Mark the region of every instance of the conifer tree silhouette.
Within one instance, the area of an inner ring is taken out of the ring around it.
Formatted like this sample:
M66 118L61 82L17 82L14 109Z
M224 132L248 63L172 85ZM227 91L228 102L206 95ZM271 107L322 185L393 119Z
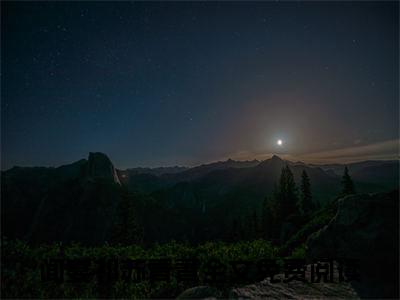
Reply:
M344 172L341 183L342 183L342 194L343 196L353 194L355 193L354 185L352 180L349 174L347 166L345 166Z
M299 207L300 211L304 214L308 214L313 211L315 207L313 202L312 200L311 187L309 178L306 171L304 169L301 176L301 187L300 185L301 194L299 202Z

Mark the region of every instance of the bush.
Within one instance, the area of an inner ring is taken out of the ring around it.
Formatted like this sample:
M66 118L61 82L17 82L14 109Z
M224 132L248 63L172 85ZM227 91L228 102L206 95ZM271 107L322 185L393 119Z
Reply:
M194 247L183 243L171 242L161 245L155 245L147 250L137 245L121 246L111 246L107 244L97 247L86 247L76 244L65 246L59 243L49 245L31 246L21 241L15 240L4 240L2 244L2 269L1 286L2 298L121 298L148 298L153 297L160 298L175 297L190 286L178 282L174 276L169 282L157 282L152 284L147 281L136 283L118 281L108 288L101 287L95 278L86 283L75 285L65 282L63 284L45 283L41 281L40 263L46 259L57 258L62 253L64 258L71 259L89 258L93 260L108 258L135 259L169 258L173 259L195 257L199 258L200 266L199 271L213 257L225 264L233 260L257 260L261 258L276 258L278 251L269 241L261 240L243 241L231 244L220 242L210 242Z

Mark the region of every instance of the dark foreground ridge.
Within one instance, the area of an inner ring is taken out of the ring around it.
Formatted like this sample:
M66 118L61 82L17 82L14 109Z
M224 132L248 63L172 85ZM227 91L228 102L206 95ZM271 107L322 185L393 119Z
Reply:
M237 162L229 160L170 173L157 174L116 170L109 158L101 153L90 153L88 158L56 168L14 168L2 173L2 217L3 249L10 256L19 253L29 259L44 260L42 254L49 250L53 255L65 251L68 257L79 258L90 252L95 260L105 254L110 257L119 253L124 257L159 258L166 253L175 258L192 253L200 254L203 265L212 253L224 259L239 260L251 258L256 260L267 253L269 258L307 258L307 264L318 258L352 258L360 260L362 279L358 282L336 284L272 283L266 280L244 286L232 286L223 290L206 287L194 287L181 297L190 298L191 294L207 297L263 297L284 298L337 297L341 298L362 297L398 297L398 191L388 192L399 184L395 182L399 162L373 163L379 177L370 176L367 181L353 181L358 194L340 197L341 177L323 168L283 160L276 156L266 161ZM20 298L43 293L52 297L59 293L64 296L62 289L45 289L38 283L39 277L37 268L27 273L8 262L6 291L8 295ZM315 206L309 213L285 214L280 205L287 200L280 193L273 199L275 182L284 187L290 182L294 191L304 177L304 173L308 174ZM141 297L176 297L192 285L175 287L169 282L164 289L154 291L150 286L134 296ZM12 285L23 280L25 275L35 278L32 294L28 289L15 290ZM90 291L93 297L105 297L118 295L111 289ZM355 169L349 168L351 176L353 172L363 173L361 163ZM81 297L77 289L73 289L76 296ZM123 294L129 297L128 287ZM372 167L369 161L365 168ZM201 280L196 285L205 283Z
M332 298L348 299L373 298L385 298L398 299L399 295L398 285L399 279L399 232L398 221L399 201L398 190L390 193L356 195L343 198L338 201L338 209L337 213L327 226L311 235L307 241L306 252L306 261L313 261L320 259L336 257L349 257L359 260L359 270L360 278L349 282L319 283L309 284L297 281L286 283L282 282L272 283L267 279L260 282L240 287L233 287L223 290L207 286L194 287L183 292L178 298L182 299L207 298L219 298L223 297L252 299L259 298L277 299ZM311 264L306 267L306 278L310 278ZM281 274L275 277L282 280L285 276Z

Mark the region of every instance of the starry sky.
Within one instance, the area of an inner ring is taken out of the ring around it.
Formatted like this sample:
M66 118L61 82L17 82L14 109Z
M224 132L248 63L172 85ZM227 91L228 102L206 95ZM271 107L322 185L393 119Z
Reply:
M290 158L321 162L369 159L385 159L398 157L399 119L399 28L399 2L96 2L1 2L1 118L2 170L15 166L56 166L87 157L89 151L105 152L118 168L141 166L191 165L224 159L263 159L274 153ZM281 146L276 145L279 138L283 141Z

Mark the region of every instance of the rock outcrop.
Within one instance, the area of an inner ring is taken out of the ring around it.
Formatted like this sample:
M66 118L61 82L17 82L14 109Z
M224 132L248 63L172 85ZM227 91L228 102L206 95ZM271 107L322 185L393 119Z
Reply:
M340 299L363 298L374 298L379 299L386 298L399 299L399 195L397 190L389 193L351 195L338 200L338 209L336 215L327 226L310 236L307 242L307 259L315 261L319 258L350 258L359 260L359 280L351 280L347 282L340 282L336 279L331 283L303 283L299 281L272 283L267 279L253 284L240 287L231 287L224 296L229 298L266 299L305 299L316 298L320 299L333 298ZM211 288L197 287L183 292L179 298L202 298L217 297L218 292L208 293ZM310 278L310 264L306 269L306 278ZM284 274L275 277L283 279ZM345 271L344 276L349 279ZM335 270L339 267L335 264Z
M222 292L217 289L213 287L205 286L199 286L191 288L190 288L186 290L177 297L177 299L214 299L221 298L222 296Z
M288 283L280 282L282 283L270 283L268 279L264 281L242 287L232 288L228 295L230 299L308 299L358 299L360 298L355 289L350 284L345 282L341 283L336 282L334 283L304 283L299 281L295 281ZM283 273L274 278L280 279L284 278ZM310 277L309 271L306 271L306 278ZM306 269L310 271L310 266Z
M98 152L90 152L89 155L88 161L84 169L84 174L86 178L93 179L101 179L113 181L115 183L120 185L121 184L116 171L111 161L105 154Z
M360 280L354 283L353 285L361 297L369 297L380 298L385 297L398 298L399 280L399 198L398 190L389 193L354 195L339 199L337 214L328 225L311 236L307 242L307 254L308 258L337 257L345 257L359 260L360 266Z
M177 299L215 299L219 298L238 299L333 299L358 299L360 298L356 291L350 284L345 282L341 283L304 283L299 281L295 281L288 283L281 282L279 283L272 283L267 279L260 282L240 287L233 287L229 289L219 290L215 288L206 286L201 286L190 288L179 295ZM282 274L275 276L275 279L283 279L285 275ZM309 271L307 271L305 276L310 277ZM310 266L308 266L307 270L310 270Z

